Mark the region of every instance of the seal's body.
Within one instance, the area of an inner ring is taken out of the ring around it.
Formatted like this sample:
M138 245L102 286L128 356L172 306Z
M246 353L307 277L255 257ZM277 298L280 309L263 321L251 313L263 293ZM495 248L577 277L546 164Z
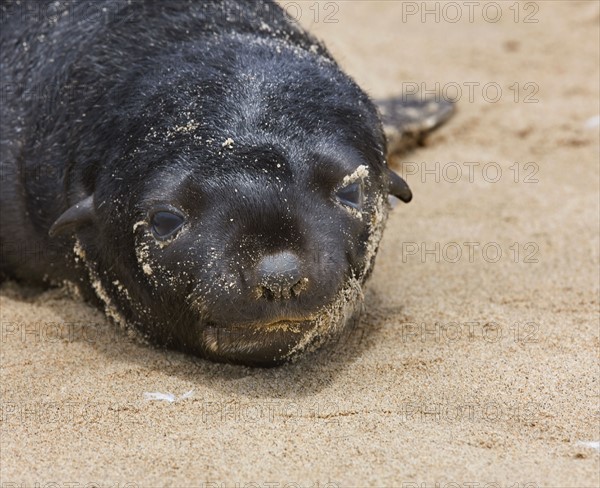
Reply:
M156 343L222 361L264 365L282 363L339 332L361 304L361 288L371 271L386 217L388 192L406 201L412 197L406 184L387 168L385 135L375 105L339 68L322 45L289 21L277 5L238 0L148 2L67 2L62 10L23 11L20 3L2 2L2 188L0 200L1 276L32 282L73 283L117 322L133 326Z

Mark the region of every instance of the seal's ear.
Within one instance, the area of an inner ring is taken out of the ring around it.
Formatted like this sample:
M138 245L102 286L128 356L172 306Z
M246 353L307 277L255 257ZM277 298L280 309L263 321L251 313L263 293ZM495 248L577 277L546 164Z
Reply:
M406 203L410 202L412 198L412 193L406 181L393 171L389 167L387 171L390 180L389 193L393 195L401 200Z
M93 219L95 212L94 208L93 195L91 195L68 209L54 222L49 231L50 237L72 230L82 224L89 222Z

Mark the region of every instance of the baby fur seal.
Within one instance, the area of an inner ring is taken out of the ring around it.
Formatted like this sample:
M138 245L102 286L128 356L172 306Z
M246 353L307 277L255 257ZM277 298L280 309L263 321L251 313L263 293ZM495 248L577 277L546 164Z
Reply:
M267 367L290 360L339 334L361 305L362 287L371 273L388 211L388 193L408 203L412 194L404 181L387 167L385 127L397 148L443 123L452 109L448 104L396 101L381 103L384 125L375 104L338 66L322 44L289 20L275 3L237 0L94 2L35 2L3 1L1 30L2 116L0 231L2 250L1 276L26 282L76 285L83 297L99 306L117 323L133 327L154 343L220 361ZM14 249L40 244L44 252L29 260Z

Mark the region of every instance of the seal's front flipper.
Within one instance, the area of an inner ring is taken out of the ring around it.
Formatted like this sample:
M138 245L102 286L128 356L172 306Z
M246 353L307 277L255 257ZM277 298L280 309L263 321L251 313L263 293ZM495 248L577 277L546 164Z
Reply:
M390 182L389 189L389 193L399 199L408 204L412 199L412 193L408 185L404 179L390 169L388 169L388 174Z
M68 209L54 222L49 231L50 238L60 234L72 231L81 225L92 221L95 214L93 195L91 195Z
M445 123L455 112L455 104L446 100L421 100L414 97L402 96L375 101L380 112L384 129L388 142L388 156L403 152L417 145L421 144L427 135Z

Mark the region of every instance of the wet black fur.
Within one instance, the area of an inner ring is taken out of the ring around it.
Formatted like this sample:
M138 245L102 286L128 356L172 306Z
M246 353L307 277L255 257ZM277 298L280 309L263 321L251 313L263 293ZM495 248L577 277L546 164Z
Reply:
M305 316L325 306L351 274L361 275L370 218L359 222L330 198L337 184L359 164L367 165L371 174L367 212L371 211L375 196L386 194L385 142L377 112L368 97L339 68L322 45L287 19L277 5L252 1L177 1L138 1L128 8L125 2L83 2L78 8L69 3L67 15L25 13L13 2L2 2L1 54L2 70L1 226L2 276L18 280L59 284L66 280L77 283L86 297L98 303L85 266L73 253L75 235L112 301L124 316L157 343L203 355L208 354L199 339L202 322L246 324L286 316ZM301 255L311 287L294 300L278 304L224 291L229 279L243 289L253 278L251 273L258 256L288 248ZM155 244L145 223L132 230L159 202L182 210L188 220L180 236L163 250ZM92 194L95 210L92 220L77 227L75 232L48 238L49 229L63 211ZM147 242L154 267L152 276L144 272L134 250ZM215 359L250 362L255 359L224 355ZM129 291L133 306L118 289L117 281ZM201 313L189 306L192 301L203 304ZM44 252L30 253L29 245Z

